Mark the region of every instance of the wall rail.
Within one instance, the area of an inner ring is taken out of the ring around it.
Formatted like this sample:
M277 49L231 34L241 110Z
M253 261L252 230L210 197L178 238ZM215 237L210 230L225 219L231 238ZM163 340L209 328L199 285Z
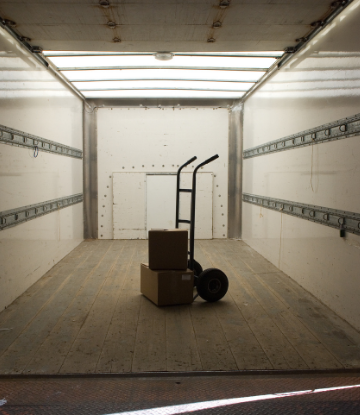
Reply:
M357 115L342 119L307 130L272 141L270 141L264 144L244 150L243 155L244 159L255 157L271 153L283 151L305 146L323 143L341 139L360 134L360 114L355 114Z
M37 151L42 151L61 155L76 158L82 159L83 155L82 150L76 148L70 147L60 143L49 140L14 129L1 125L0 126L0 143L18 146L19 147L31 148Z
M355 234L360 235L360 214L346 211L333 209L314 205L310 205L291 201L266 197L247 193L243 193L243 201L280 212L327 226Z
M83 193L73 195L51 200L39 203L5 211L0 212L0 231L6 228L12 227L23 223L36 218L53 212L72 205L79 203L83 201Z

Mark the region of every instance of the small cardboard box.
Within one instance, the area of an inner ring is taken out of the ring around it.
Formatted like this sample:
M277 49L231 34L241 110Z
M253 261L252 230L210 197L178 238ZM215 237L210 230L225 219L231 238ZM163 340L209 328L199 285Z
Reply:
M149 255L149 268L153 270L160 270L164 269L173 270L187 270L188 250L188 231L185 229L153 229L149 231L148 239Z
M141 293L154 303L159 306L182 304L188 304L193 302L193 295L194 279L193 272L189 269L178 271L180 270L151 270L147 264L141 264L141 278L140 289Z

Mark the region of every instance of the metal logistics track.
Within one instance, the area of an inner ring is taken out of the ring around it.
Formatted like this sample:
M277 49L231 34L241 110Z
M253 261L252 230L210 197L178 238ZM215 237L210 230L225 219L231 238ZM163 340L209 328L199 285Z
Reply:
M0 126L0 143L4 143L21 147L32 148L36 150L53 153L65 156L77 158L81 159L83 156L82 150L64 145L60 143L49 140L14 129L1 125Z
M330 209L330 208L284 200L271 198L252 194L243 193L243 201L257 205L303 219L304 219L344 231L360 235L360 214L341 210Z
M268 142L259 146L244 150L243 155L244 159L263 155L267 154L296 148L341 139L360 134L360 114L356 114L356 115L338 120L334 122L326 124L288 136L284 137L280 139Z
M0 212L0 230L7 228L12 227L44 215L69 206L79 203L83 201L83 193L73 195L51 200L6 211Z

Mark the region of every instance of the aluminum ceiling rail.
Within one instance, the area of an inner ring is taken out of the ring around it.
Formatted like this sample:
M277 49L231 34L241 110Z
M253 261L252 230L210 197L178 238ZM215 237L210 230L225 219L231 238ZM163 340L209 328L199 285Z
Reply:
M67 146L63 144L49 140L14 129L1 125L0 126L0 143L18 146L19 147L31 148L35 150L47 152L61 155L75 158L82 159L83 155L83 151L79 149Z
M310 205L296 202L273 198L251 194L243 193L243 201L249 203L264 207L273 210L286 214L317 223L344 231L359 235L360 235L360 214L346 211L333 209L314 205Z
M73 195L51 200L39 203L18 208L0 212L0 231L6 228L12 227L44 215L81 202L83 201L83 193Z
M356 115L342 119L310 129L272 141L266 143L258 146L247 149L243 151L243 158L245 159L259 156L271 153L288 150L309 145L318 144L341 139L360 134L360 114L356 114Z

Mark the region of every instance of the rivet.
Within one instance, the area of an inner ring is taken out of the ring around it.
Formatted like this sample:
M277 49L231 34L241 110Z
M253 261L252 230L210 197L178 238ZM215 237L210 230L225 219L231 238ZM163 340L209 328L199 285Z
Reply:
M108 0L99 0L100 7L101 6L105 8L108 8L110 5L110 1Z
M11 20L5 19L4 22L6 26L12 27L16 27L16 23L15 22Z
M219 4L219 7L223 9L229 7L230 3L230 0L221 0Z

